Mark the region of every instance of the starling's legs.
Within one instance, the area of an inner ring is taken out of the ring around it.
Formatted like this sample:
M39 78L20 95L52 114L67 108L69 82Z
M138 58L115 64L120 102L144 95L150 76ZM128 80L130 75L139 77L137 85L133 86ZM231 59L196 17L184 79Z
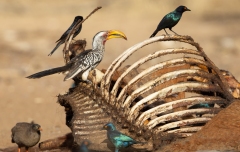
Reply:
M164 28L165 33L169 36L169 35Z
M170 28L168 29L170 30L177 35L180 35L175 32Z
M18 148L18 152L22 151L21 150L19 146Z

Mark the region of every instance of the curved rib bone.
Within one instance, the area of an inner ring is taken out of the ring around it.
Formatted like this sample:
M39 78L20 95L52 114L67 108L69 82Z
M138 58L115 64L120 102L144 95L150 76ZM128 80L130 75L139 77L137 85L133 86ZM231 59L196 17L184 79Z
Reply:
M122 97L123 99L123 95L126 94L127 89L133 85L140 79L147 76L153 72L159 70L173 65L186 64L192 64L203 65L207 67L208 67L208 64L205 62L201 60L193 58L189 58L183 57L185 58L172 59L167 61L161 62L160 63L150 67L146 69L136 76L130 81L128 83L123 89L118 97L117 101L121 100ZM116 92L117 89L115 88L113 88L112 92Z
M223 109L219 109L221 108L215 109L210 109L212 108L206 109L207 108L203 109L191 109L179 111L167 114L164 115L157 118L156 118L158 122L158 123L162 123L166 121L172 121L180 118L183 117L195 114L201 114L210 113L214 114L218 113L218 112ZM143 125L144 121L145 121L149 118L153 116L153 114L159 114L154 111L150 110L148 110L152 112L145 111L149 113L148 114L144 114L145 112L137 119L136 124L137 125Z
M188 70L182 70L171 72L164 74L156 79L149 82L143 85L134 91L133 93L129 95L122 106L123 107L129 106L129 105L137 96L141 96L144 93L150 90L156 86L161 84L172 79L174 79L177 77L181 77L181 75L185 75L188 74L188 78L193 77L199 75L200 75L205 78L207 78L210 80L214 79L213 78L213 75L207 73L203 71L192 69ZM127 87L132 87L128 85L131 85L138 80L138 77L145 76L144 72L143 72L137 76L130 81L129 84L124 87L119 96L117 102L118 104L122 102L121 101L120 99L125 99L123 98L127 95L126 94Z
M159 99L163 99L167 97L168 96L176 94L180 92L197 91L199 90L200 91L204 90L207 91L221 92L221 90L216 86L211 84L203 83L197 82L199 83L193 82L187 82L185 83L179 83L165 88L159 91L153 93L144 98L138 102L133 106L128 114L129 116L136 117L138 113L138 109L139 111L143 106L143 104L149 102L149 103L153 103L155 101ZM129 103L125 103L128 104L129 106Z
M200 56L201 54L198 52L194 50L188 49L169 49L165 50L161 50L147 56L139 60L133 64L123 73L121 75L115 83L115 84L111 92L111 94L115 96L118 88L119 86L119 84L126 75L132 71L130 70L134 70L133 69L138 67L150 60L154 59L160 56L163 56L169 54L174 54L185 53L192 54ZM126 57L125 60L127 59ZM153 66L152 68L154 68Z
M205 123L211 120L211 118L197 118L193 119L188 119L174 122L170 123L167 124L159 127L155 130L154 131L157 135L160 131L161 132L174 128L184 126L195 124L201 123Z
M201 103L207 103L209 104L216 103L220 104L225 102L225 100L221 98L217 97L214 97L204 96L202 97L193 97L185 99L182 99L170 102L170 103L163 104L153 108L152 109L147 111L143 113L140 117L145 117L149 115L151 115L148 117L151 117L155 115L161 114L174 109L175 108L176 108L193 105ZM151 129L155 127L155 126L161 122L162 118L158 117L153 119L147 124L147 128Z
M184 138L189 137L193 135L192 133L178 133L178 137Z
M118 69L121 65L123 61L124 61L134 53L134 52L143 47L146 45L148 45L156 41L157 40L153 41L152 39L148 39L141 43L139 43L131 47L123 53L116 59L113 62L109 67L106 72L102 80L101 84L101 88L105 88L106 89L102 89L102 94L103 96L107 96L109 94L108 92L109 90L111 77L112 77L114 72L118 70ZM164 38L164 36L161 36L157 38L161 39L159 38Z
M183 133L196 132L200 130L201 130L202 127L186 127L188 128L183 128L172 130L166 132L170 133Z

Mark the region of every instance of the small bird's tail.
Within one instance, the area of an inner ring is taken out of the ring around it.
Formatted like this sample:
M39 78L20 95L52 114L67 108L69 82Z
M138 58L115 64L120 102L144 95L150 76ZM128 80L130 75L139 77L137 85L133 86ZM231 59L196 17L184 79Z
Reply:
M64 43L62 40L60 40L55 47L48 55L49 56L51 56L56 50L60 45Z
M151 38L155 36L158 32L156 29L150 37Z
M42 71L31 75L25 78L34 79L35 79L50 75L57 73L64 72L68 69L68 66L61 66L63 67L59 67L47 70Z

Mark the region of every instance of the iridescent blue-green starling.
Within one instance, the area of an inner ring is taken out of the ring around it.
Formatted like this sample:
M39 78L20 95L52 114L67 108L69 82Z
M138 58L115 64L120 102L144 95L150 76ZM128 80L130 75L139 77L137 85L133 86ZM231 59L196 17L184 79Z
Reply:
M167 35L170 35L166 32L165 28L169 28L169 30L170 30L176 34L178 35L177 33L172 30L172 26L173 28L179 21L180 20L183 13L183 12L188 11L192 11L185 6L180 6L178 7L174 10L175 11L169 13L163 17L163 18L158 25L157 29L156 29L150 37L150 38L155 36L157 33L163 29L165 30L163 31L165 31Z
M85 140L84 140L80 146L80 151L78 152L89 152L88 147L91 143L89 142L91 141Z
M56 41L57 45L55 47L50 53L48 56L51 56L55 51L58 47L64 43L65 43L65 41L68 35L77 22L80 20L80 21L84 19L83 18L82 16L76 16L74 19L73 23L71 25L67 30L68 31L65 31L62 35L59 40ZM75 38L80 32L82 28L82 24L81 24L78 29L77 29L73 35L73 38Z
M204 108L210 108L214 107L214 104L202 103L198 104L196 104L190 107L189 108L189 109L193 109ZM202 114L197 114L197 116L202 117Z
M103 126L103 129L107 130L107 134L108 140L112 141L111 142L115 147L115 152L119 152L119 149L128 147L129 146L133 144L141 143L137 141L136 141L130 137L118 131L115 126L111 123L107 123L107 124Z
M188 108L191 109L204 108L209 108L214 107L214 104L202 103L198 104L197 104L190 107Z

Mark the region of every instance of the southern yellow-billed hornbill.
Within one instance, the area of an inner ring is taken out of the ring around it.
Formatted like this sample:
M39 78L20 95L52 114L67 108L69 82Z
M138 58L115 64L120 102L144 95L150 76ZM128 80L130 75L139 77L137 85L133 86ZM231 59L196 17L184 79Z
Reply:
M123 38L127 40L127 38L124 33L121 32L116 30L111 30L107 31L103 31L99 32L94 36L92 46L92 50L87 50L82 52L71 60L71 61L64 66L51 69L39 72L34 74L27 77L28 78L32 79L39 78L53 74L63 72L68 74L64 77L64 81L68 80L75 77L76 75L81 74L81 77L83 81L88 81L87 78L89 74L90 71L92 70L102 61L104 54L105 49L104 49L106 41L113 38Z

